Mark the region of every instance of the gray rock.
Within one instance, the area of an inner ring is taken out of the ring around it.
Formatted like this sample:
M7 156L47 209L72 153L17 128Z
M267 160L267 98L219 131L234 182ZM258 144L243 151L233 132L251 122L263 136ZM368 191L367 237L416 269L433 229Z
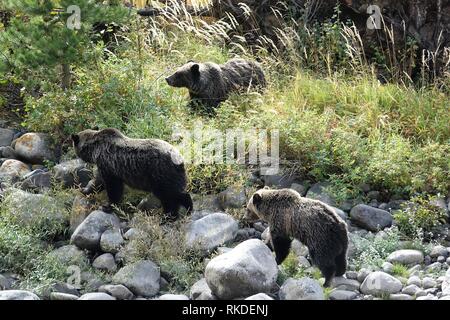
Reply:
M307 258L303 256L299 256L298 259L298 265L304 268L308 268L311 267L311 264Z
M65 265L75 265L80 266L87 265L89 261L87 256L85 252L74 245L66 245L56 249L52 251L49 255L55 258L60 262Z
M345 273L347 279L356 280L358 279L358 272L354 271L350 271L352 270L348 271L347 270L346 275Z
M422 297L427 295L427 292L424 290L420 289L416 291L415 296L418 297Z
M12 147L8 146L4 147L0 147L0 158L9 159L16 159L17 161L17 155Z
M429 295L417 297L416 300L438 300L437 297L430 294L427 294Z
M449 256L446 260L446 264L450 266L450 258Z
M16 182L21 179L29 173L31 172L29 166L21 161L12 159L8 159L3 162L0 167L0 181L13 182L11 183Z
M405 265L413 265L422 263L424 260L424 256L422 252L417 250L405 249L401 250L398 250L393 252L387 257L387 261L391 263L397 263Z
M359 271L357 278L358 282L362 283L371 272L370 270L363 268Z
M86 163L79 159L72 159L74 160L65 161L58 164L53 167L54 176L57 183L61 183L63 187L68 188L78 186L85 187L92 178L92 171L88 169Z
M422 286L422 282L420 278L417 276L411 276L407 281L406 285L415 285L419 287Z
M446 258L444 256L440 256L437 258L437 262L441 263L441 264L446 262Z
M237 233L239 227L237 221L232 217L224 213L213 213L192 222L188 225L185 237L185 243L187 248L195 248L207 252L234 239Z
M131 228L124 234L123 238L127 240L132 240L136 238L139 234L139 231L135 228Z
M253 295L246 298L243 300L274 300L273 298L264 293L259 293L254 295Z
M319 282L313 279L309 278L302 278L297 280L292 278L288 278L281 287L279 292L279 296L281 300L323 300L325 299L323 290Z
M281 188L287 188L291 186L296 180L296 177L292 175L288 174L280 173L282 174L268 175L262 175L261 177L264 184L266 186Z
M56 161L56 154L54 149L51 145L48 135L41 133L26 133L15 140L14 148L17 155L22 159L29 163L36 164L42 164L45 160Z
M382 230L387 227L391 227L393 220L392 215L387 211L371 207L363 204L359 204L351 209L350 214L351 219L359 226L364 228L370 231L374 231Z
M115 228L113 229L109 229L104 232L101 237L100 242L100 246L103 252L113 253L113 254L117 253L120 249L124 242L124 240L121 234L120 229Z
M418 275L418 274L422 268L421 265L418 264L408 269L408 273L412 276L414 275Z
M437 287L437 281L432 278L428 277L424 277L422 281L422 285L424 289L427 289Z
M307 189L303 184L296 183L292 183L290 187L292 189L298 192L301 196L305 196Z
M436 198L431 200L430 203L432 205L438 208L439 208L445 212L449 211L448 210L447 204L445 200L446 199L442 197L440 198Z
M105 253L99 256L93 261L92 266L97 269L112 272L116 271L117 267L114 257L111 253Z
M342 277L335 277L332 283L332 284L334 288L338 288L342 290L353 291L358 291L360 287L360 283L356 280L346 279L348 278Z
M188 297L184 295L170 294L164 294L159 297L158 300L189 300L189 298Z
M367 197L370 199L375 200L379 200L380 198L380 192L378 191L370 191L367 193Z
M244 189L230 187L220 193L219 192L218 198L219 204L223 211L229 208L241 208L245 205L246 205L247 200L246 196L245 191Z
M334 207L336 206L336 202L334 197L328 190L331 186L327 183L317 183L313 185L312 185L310 189L308 191L306 195L307 198L316 199L314 200L319 200L329 205Z
M3 290L7 290L11 289L12 286L12 282L6 277L0 274L0 291Z
M99 287L98 291L106 293L114 297L119 300L130 300L134 298L134 296L132 292L127 288L123 285L104 285L100 287Z
M295 254L297 256L304 256L304 257L308 256L309 252L308 248L299 241L296 239L294 239L291 244L291 249Z
M0 147L10 146L14 137L15 134L13 130L9 129L0 128Z
M357 293L353 291L341 290L334 290L330 293L329 298L331 300L352 300L356 298L358 294Z
M394 294L400 292L402 289L402 284L399 280L392 276L386 273L380 271L376 271L369 274L361 285L360 290L363 294L368 294L376 296L380 296L384 294Z
M253 224L253 228L258 231L260 232L264 232L266 230L267 226L267 224L263 222L259 221Z
M408 285L402 289L402 293L405 294L412 295L410 296L416 295L417 292L421 290L418 286L414 284L409 284L411 285Z
M433 263L425 267L424 270L428 272L437 272L441 270L442 268L442 264L440 262L437 262Z
M384 262L382 265L382 270L387 273L391 274L393 270L394 266L392 263L388 262Z
M64 204L60 201L47 195L30 193L19 189L10 189L10 191L4 199L4 202L8 204L7 208L17 221L18 223L22 223L26 225L34 225L45 220L53 224L58 224L65 225L68 218L64 211Z
M74 232L71 237L71 243L72 243L83 249L94 250L98 250L100 247L100 242L101 236L107 229L112 228L119 228L120 224L119 218L113 214L109 214L101 211L94 211L78 226Z
M441 245L437 245L433 247L429 255L430 255L431 258L435 259L439 257L440 256L448 257L449 255L449 251L448 253L447 248Z
M38 296L35 294L31 292L22 290L2 290L4 291L0 291L0 300L40 300Z
M107 281L97 273L92 272L88 271L84 271L86 272L81 272L81 283L84 288L85 291L88 291L93 292L98 290L101 286L105 285L109 281Z
M108 294L101 292L93 292L91 293L87 293L83 295L78 299L80 300L116 300L115 298Z
M441 285L442 295L442 296L446 296L450 295L450 268L446 271L445 278Z
M389 296L389 300L414 300L412 296L407 294L392 294Z
M51 173L40 169L38 169L31 172L24 176L23 180L20 184L20 188L24 190L34 190L49 189L51 186L51 180L52 176Z
M216 257L211 260L206 267L205 274L206 281L213 294L221 299L229 299L241 297L246 297L258 293L269 293L275 285L278 273L278 268L273 255L268 247L261 240L252 239L241 243L229 252Z
M216 298L209 287L207 283L205 278L202 278L193 285L190 290L190 298L193 300L216 300Z
M127 265L121 269L114 275L113 280L116 283L124 285L133 292L136 296L151 297L155 296L160 291L160 271L159 267L149 260L143 260Z
M50 300L65 301L78 300L79 297L76 295L66 293L56 292L51 292L50 295Z
M450 300L450 295L446 295L448 296L442 296L438 299L441 300Z

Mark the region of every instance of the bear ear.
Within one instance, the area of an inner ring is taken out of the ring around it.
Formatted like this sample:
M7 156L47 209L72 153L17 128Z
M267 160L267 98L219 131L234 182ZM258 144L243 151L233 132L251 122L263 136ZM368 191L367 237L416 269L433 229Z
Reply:
M259 205L262 201L262 197L259 193L255 193L253 196L253 204L255 205Z
M264 186L263 190L270 190L270 187L268 186Z
M191 73L195 76L201 75L200 74L200 65L196 63L192 65L190 71L191 69Z
M91 129L97 131L99 130L99 127L97 126L95 126Z
M78 145L78 144L80 140L80 138L78 134L72 134L71 137L74 143L74 145Z

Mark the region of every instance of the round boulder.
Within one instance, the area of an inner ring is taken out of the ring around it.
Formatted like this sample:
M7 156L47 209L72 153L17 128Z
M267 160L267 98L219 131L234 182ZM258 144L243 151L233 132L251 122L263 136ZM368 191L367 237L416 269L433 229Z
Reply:
M256 239L252 239L241 243L230 251L214 258L210 261L206 267L205 274L206 281L213 294L220 299L231 299L241 297L247 297L253 294L260 293L270 293L275 286L278 273L278 268L274 257L269 249L262 241Z
M402 289L402 284L399 280L392 276L384 272L378 271L369 274L361 285L360 290L363 294L369 295L380 296L384 294L392 294L399 293Z
M279 296L281 300L323 300L325 299L323 290L319 282L313 279L304 277L300 279L295 279L291 278L287 279L281 287L279 292Z
M391 226L393 221L392 215L388 212L384 210L379 209L363 204L359 204L351 209L350 214L351 219L359 226L367 230L375 232L386 228Z
M49 137L45 134L41 133L27 133L15 140L14 148L16 153L18 157L25 160L26 162L34 164L42 164L46 160L55 161L56 157L55 154L55 150L51 146Z
M405 265L414 265L422 263L424 260L424 256L422 252L417 250L404 249L402 250L398 250L393 252L387 257L387 261L391 263L397 263Z
M113 282L123 285L132 291L136 296L153 297L160 291L160 271L159 267L149 260L143 260L125 266L116 273L113 278Z

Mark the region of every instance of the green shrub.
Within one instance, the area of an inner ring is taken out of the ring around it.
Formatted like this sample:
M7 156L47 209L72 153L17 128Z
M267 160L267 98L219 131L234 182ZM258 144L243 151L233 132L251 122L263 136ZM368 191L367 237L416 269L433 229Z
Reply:
M445 223L447 216L444 210L436 206L431 201L436 197L419 196L415 196L407 203L402 205L402 208L394 213L394 218L400 231L405 235L412 238L418 234L423 234L427 235L434 227L442 223Z

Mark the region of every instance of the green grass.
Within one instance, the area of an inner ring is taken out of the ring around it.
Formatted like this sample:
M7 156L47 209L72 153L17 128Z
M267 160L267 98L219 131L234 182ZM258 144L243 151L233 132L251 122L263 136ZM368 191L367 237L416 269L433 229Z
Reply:
M408 268L402 264L394 263L392 269L392 274L398 276L405 278L408 278L409 276Z

